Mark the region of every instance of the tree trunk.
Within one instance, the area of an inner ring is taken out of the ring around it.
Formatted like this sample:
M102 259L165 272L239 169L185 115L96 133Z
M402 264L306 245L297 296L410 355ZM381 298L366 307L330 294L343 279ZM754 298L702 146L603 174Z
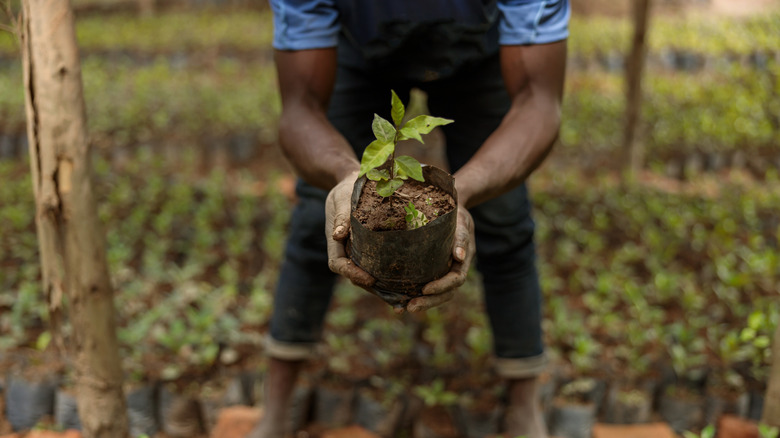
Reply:
M762 422L770 426L780 427L780 323L775 331L772 350L772 363L767 392L765 398L762 416Z
M637 139L637 128L641 112L642 89L642 78L646 55L646 35L648 27L650 0L632 0L632 12L634 28L631 50L626 62L626 116L623 145L625 160L625 169L630 179L634 179L643 166L644 156L643 145Z
M71 6L68 0L23 0L22 49L31 171L36 202L36 226L39 238L43 285L55 325L51 328L55 337L64 293L68 298L73 335L67 349L73 360L78 408L85 437L121 438L128 435L127 411L122 389L122 372L115 330L115 309L105 254L105 240L98 217L93 190L80 65Z

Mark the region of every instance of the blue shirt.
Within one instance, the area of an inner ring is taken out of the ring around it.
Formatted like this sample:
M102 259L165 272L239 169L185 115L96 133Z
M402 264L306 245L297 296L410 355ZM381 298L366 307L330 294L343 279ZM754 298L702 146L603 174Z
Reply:
M523 45L548 43L567 39L570 8L569 0L269 0L273 11L274 21L273 47L279 50L301 50L341 46L340 52L354 52L347 54L339 53L340 62L372 64L382 69L382 60L392 59L385 64L397 66L399 58L405 60L411 69L420 68L406 76L421 76L423 71L435 70L438 76L445 76L469 61L480 59L497 51L499 45Z
M281 50L296 50L333 47L337 46L339 32L345 30L362 46L378 35L383 23L403 22L416 23L451 21L458 23L477 25L490 25L498 21L498 43L502 45L520 45L550 43L568 38L568 23L570 15L569 0L350 0L270 0L274 17L274 48Z

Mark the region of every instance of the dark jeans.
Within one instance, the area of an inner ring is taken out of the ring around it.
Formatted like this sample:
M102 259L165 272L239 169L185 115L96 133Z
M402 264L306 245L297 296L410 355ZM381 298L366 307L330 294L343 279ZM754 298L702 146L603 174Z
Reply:
M418 87L428 93L428 104L432 115L452 119L456 122L442 128L446 137L446 152L450 168L453 172L466 163L499 124L510 104L501 76L497 54L478 65L468 66L452 77L431 82L417 83L389 80L380 73L374 74L340 66L328 114L329 119L353 146L358 157L374 138L371 127L374 112L390 120L390 90L394 88L403 102L408 102L410 88ZM538 358L543 352L541 329L541 297L535 262L535 251L533 237L534 225L530 215L531 208L526 187L522 185L508 193L471 209L476 231L477 267L483 276L486 306L493 332L495 353L500 358ZM328 268L326 251L324 205L327 192L313 187L299 180L296 188L299 201L293 213L286 253L277 289L271 326L271 339L282 343L308 345L318 342L321 335L324 317L330 301L335 278Z

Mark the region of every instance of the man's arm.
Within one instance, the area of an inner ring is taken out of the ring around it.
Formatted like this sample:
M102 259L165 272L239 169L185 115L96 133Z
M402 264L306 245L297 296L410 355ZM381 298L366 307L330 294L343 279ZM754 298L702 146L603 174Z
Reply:
M503 78L512 102L510 109L499 126L478 151L455 175L456 186L460 203L468 208L500 195L523 183L548 154L558 135L566 62L566 40L554 43L522 46L502 46L500 54Z
M346 140L328 121L326 113L335 79L336 65L336 48L293 51L276 51L275 58L282 101L282 112L279 130L280 142L283 152L295 168L299 176L310 184L330 191L326 203L326 230L330 270L348 278L358 286L369 288L375 280L347 258L344 243L349 234L350 194L360 166L353 150Z
M359 162L347 140L328 122L326 114L328 103L334 86L336 69L336 48L331 48L294 51L276 51L275 55L282 105L282 111L279 129L279 137L282 150L297 172L306 182L328 191L349 175L359 169Z

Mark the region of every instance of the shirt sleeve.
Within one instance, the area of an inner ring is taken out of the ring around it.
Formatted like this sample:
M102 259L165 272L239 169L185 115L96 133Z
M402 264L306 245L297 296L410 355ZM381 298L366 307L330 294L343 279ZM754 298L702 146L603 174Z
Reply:
M541 44L564 40L568 37L568 26L570 15L570 7L569 0L498 0L498 7L500 12L499 23L499 45L518 45Z
M273 47L279 50L300 50L337 47L338 35L341 28L338 11L335 5L335 0L269 0L273 13L274 32Z

